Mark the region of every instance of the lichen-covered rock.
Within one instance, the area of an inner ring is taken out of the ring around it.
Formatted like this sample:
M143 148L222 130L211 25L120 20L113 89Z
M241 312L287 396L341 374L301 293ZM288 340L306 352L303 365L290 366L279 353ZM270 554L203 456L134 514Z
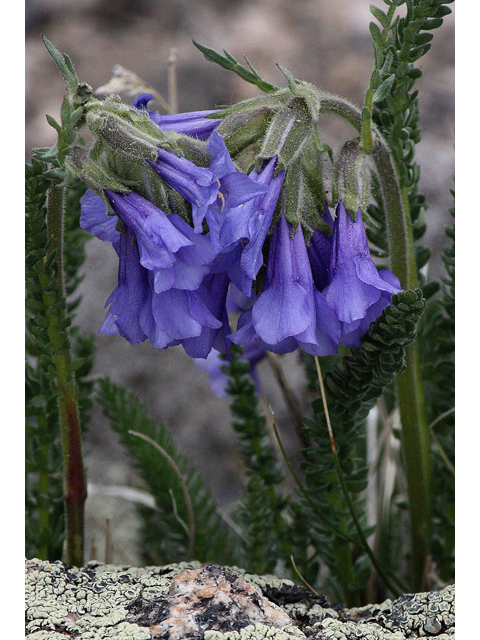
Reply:
M388 600L380 605L373 605L350 611L352 618L365 621L374 619L385 629L393 632L401 631L403 637L453 637L455 629L455 589L453 585L437 591L414 594L405 594L395 601Z
M206 631L223 630L221 631L238 630L259 622L265 625L280 628L291 625L293 621L285 612L262 595L260 588L248 583L239 574L214 565L209 565L196 569L187 569L175 577L171 584L167 598L161 598L155 602L153 618L149 602L141 598L130 607L129 619L150 628L155 637L168 637L174 640L180 640L197 636L202 638ZM143 612L148 607L149 611L147 615Z
M397 600L350 610L331 606L326 599L290 581L269 576L256 576L236 567L222 567L194 562L142 568L114 566L92 562L80 570L60 562L48 563L35 559L26 561L26 635L31 640L101 640L109 638L119 640L260 640L267 638L274 640L352 640L362 638L366 640L411 640L422 637L434 637L438 640L449 640L454 637L454 587L450 586L440 591L405 595Z

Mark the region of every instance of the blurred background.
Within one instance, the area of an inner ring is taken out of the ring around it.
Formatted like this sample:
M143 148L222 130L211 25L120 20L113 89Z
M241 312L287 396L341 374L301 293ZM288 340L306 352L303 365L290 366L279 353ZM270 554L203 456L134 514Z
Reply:
M361 105L372 68L373 52L368 26L372 18L367 0L148 0L26 0L26 157L29 161L32 148L53 145L57 133L47 124L46 113L58 119L64 91L63 82L42 42L41 33L72 60L79 78L96 88L107 83L116 64L123 65L167 98L167 63L172 49L176 50L179 111L211 109L218 104L238 101L254 95L258 89L205 60L191 40L218 50L225 49L240 61L245 54L263 78L283 86L284 79L274 64L281 63L297 77ZM172 431L179 449L191 460L210 487L226 515L234 513L243 481L227 399L218 398L211 392L207 375L178 347L157 351L147 342L134 347L120 337L98 335L95 374L108 374L113 380L135 391L144 401L151 414ZM431 49L423 59L423 76L418 84L423 139L417 148L417 161L421 166L420 191L426 195L428 230L423 242L433 250L428 277L437 278L441 275L440 253L444 242L443 228L449 221L454 169L454 12L435 33ZM100 412L94 411L85 453L90 491L86 506L86 560L93 540L97 559L104 561L107 529L111 530L113 545L112 561L119 564L140 564L135 507L126 489L141 486L117 439ZM117 259L115 253L95 238L88 242L82 289L83 299L75 321L86 331L96 333L105 316L104 304L117 282ZM299 447L284 398L267 361L258 365L265 409L272 407L284 444L294 460ZM281 357L282 367L295 393L307 412L305 376L295 353ZM323 139L333 145L344 132L343 125L327 120L321 123ZM148 107L164 113L156 101Z

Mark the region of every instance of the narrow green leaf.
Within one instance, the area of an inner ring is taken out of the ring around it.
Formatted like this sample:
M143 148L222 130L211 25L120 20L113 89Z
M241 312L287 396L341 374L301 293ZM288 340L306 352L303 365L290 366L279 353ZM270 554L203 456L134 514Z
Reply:
M248 82L257 86L266 93L271 93L277 91L279 88L264 80L255 72L250 71L245 67L237 62L234 57L225 50L224 49L225 57L211 49L200 44L193 40L192 41L194 46L200 50L208 61L214 62L223 68L232 71ZM250 63L248 63L251 69L252 69Z
M372 99L373 103L379 102L385 99L390 93L392 89L393 85L395 81L395 76L396 75L392 74L386 78L382 83L375 91Z
M418 46L424 45L430 42L434 38L433 34L429 33L421 33L416 36L415 41L415 45Z
M440 285L437 281L432 281L422 286L422 290L425 300L428 300L440 290Z
M385 60L381 69L381 73L383 77L384 76L390 73L391 65L392 67L393 57L393 52L390 50L388 50L385 57Z
M441 18L446 16L452 13L452 11L449 7L445 6L442 6L438 7L434 15L435 18Z
M78 84L78 79L68 56L62 55L46 37L42 35L45 46L55 62L62 76L67 84L67 89L73 92Z
M86 360L85 358L79 358L73 362L69 365L68 372L69 374L74 373L83 366Z
M387 15L380 9L374 5L370 4L370 10L371 12L381 25L385 28L389 26L389 19Z
M416 61L422 57L430 50L431 46L432 45L428 44L420 47L415 47L410 50L410 59L411 63Z
M382 51L384 44L382 34L380 29L376 23L370 22L369 27L370 32L373 40Z
M59 134L62 130L62 128L60 124L51 116L47 114L46 113L46 117L47 121L51 127L53 127Z
M441 18L431 18L433 19L425 20L422 26L423 30L431 30L439 28L443 23L443 19Z
M63 99L60 111L61 121L64 126L69 122L71 114L71 110L70 103L66 95Z

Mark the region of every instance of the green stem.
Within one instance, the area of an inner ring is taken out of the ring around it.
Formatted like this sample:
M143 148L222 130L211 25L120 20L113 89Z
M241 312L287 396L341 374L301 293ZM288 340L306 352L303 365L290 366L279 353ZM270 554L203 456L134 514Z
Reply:
M413 344L406 349L407 368L401 375L397 376L397 391L399 402L402 431L402 441L405 454L405 461L411 528L412 552L412 588L416 591L424 591L426 587L426 571L428 566L430 551L431 527L431 472L430 449L430 433L425 415L425 404L417 345Z
M410 516L412 552L412 590L423 591L426 587L425 580L430 551L431 509L431 484L430 433L425 408L424 390L419 361L418 347L416 342L407 348L406 357L407 366L405 371L396 378L396 383L401 422ZM408 201L407 190L399 188L392 159L386 147L379 146L374 156L385 201L388 240L390 251L391 269L400 280L402 288L413 290L418 286L413 236Z
M49 294L44 294L49 339L53 347L53 359L55 363L63 457L66 536L66 562L76 566L83 566L84 528L84 505L87 493L84 469L83 465L80 422L74 379L70 369L70 359L68 335L65 328L66 307L63 265L63 237L64 187L54 184L49 189L47 203L47 232L52 244L57 264L57 294L55 299ZM47 285L45 274L41 274L40 281L44 280L43 285Z
M431 508L430 434L425 410L424 389L421 375L417 345L413 344L407 349L406 358L407 368L396 380L398 400L401 420L410 516L412 551L412 589L419 591L425 588L425 575L430 552ZM413 235L409 210L407 189L400 188L394 163L386 142L378 130L372 126L375 144L373 155L380 182L384 200L391 270L399 279L404 290L413 290L418 287ZM321 113L332 113L346 120L358 131L362 131L362 113L357 107L334 96L324 95L321 102Z
M372 111L374 90L370 87L366 92L361 129L361 146L364 153L367 154L371 152L373 147L372 128Z
M350 544L343 539L335 538L333 544L339 581L342 587L343 595L347 607L349 608L361 606L359 590L351 586L355 584L355 577L352 559L352 552Z
M41 534L50 529L50 516L48 504L50 489L50 477L47 465L42 465L39 471L39 497L38 530ZM48 543L44 542L40 548L39 546L37 551L39 559L48 560ZM42 445L41 448L43 460L48 460L49 451L47 445ZM39 426L44 433L47 427L45 418L39 418ZM41 438L40 442L46 443L47 439L45 436Z

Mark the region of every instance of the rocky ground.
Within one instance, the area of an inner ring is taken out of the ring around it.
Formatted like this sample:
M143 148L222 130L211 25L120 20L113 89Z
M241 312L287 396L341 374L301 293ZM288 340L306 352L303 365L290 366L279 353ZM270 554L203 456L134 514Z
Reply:
M31 147L52 145L56 135L46 122L45 113L58 118L64 85L39 36L43 32L58 49L70 55L79 77L95 88L108 82L114 65L119 63L167 95L167 61L172 48L177 50L179 111L213 108L217 104L249 97L256 90L233 75L206 62L192 44L192 39L217 49L226 49L240 60L245 53L260 73L276 84L283 80L274 63L279 62L295 75L360 104L372 67L372 47L368 29L370 0L300 0L292 3L285 0L142 0L132 3L125 0L26 0L26 78L26 154L29 159ZM107 375L137 392L144 399L152 414L163 421L174 433L178 445L204 475L226 513L234 508L242 482L227 400L216 398L210 391L207 376L180 349L156 350L146 343L133 347L118 336L97 336L98 351L95 373ZM427 197L429 230L425 242L435 250L430 271L439 273L439 252L451 202L449 191L453 186L453 135L454 19L452 14L435 36L432 48L423 61L424 76L419 84L423 139L417 150L422 170L420 187ZM103 560L106 522L110 517L114 544L114 563L139 564L136 536L137 523L132 503L122 497L107 496L102 486L136 486L139 481L102 416L96 413L85 448L89 482L94 484L87 501L87 540L95 539L98 557ZM84 330L96 332L104 317L104 304L116 281L116 259L94 238L88 245L82 288L83 300L76 319ZM261 364L260 373L265 402L271 405L289 452L294 458L298 443L288 426L289 418L284 399L266 363ZM283 365L297 396L302 397L306 381L293 353L283 358ZM344 131L336 123L325 121L323 130L326 141L333 141Z
M49 563L33 559L25 563L26 583L26 635L32 640L61 640L67 637L79 640L126 639L149 640L259 640L266 638L274 640L402 640L426 637L448 640L455 637L455 587L451 585L442 590L415 594L405 594L396 600L349 610L341 604L333 606L326 598L288 580L249 574L240 569L193 562L141 568L125 566L104 565L94 562L79 570L61 562Z

